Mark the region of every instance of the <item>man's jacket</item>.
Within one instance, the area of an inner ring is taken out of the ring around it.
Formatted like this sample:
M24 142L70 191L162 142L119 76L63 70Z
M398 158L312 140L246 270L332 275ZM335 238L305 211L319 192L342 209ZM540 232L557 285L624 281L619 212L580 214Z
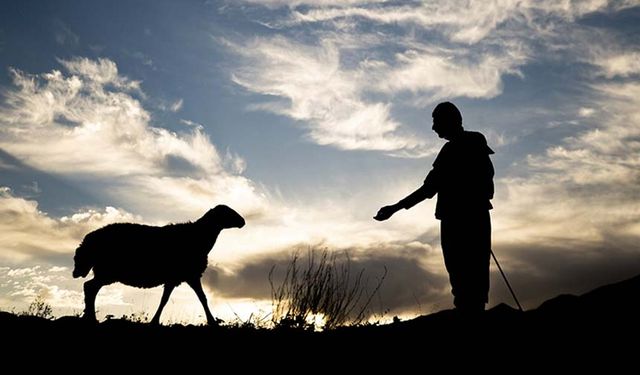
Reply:
M494 169L489 155L495 153L488 146L485 137L479 132L463 131L460 135L446 143L440 151L433 164L433 168L428 174L422 186L400 202L401 207L407 209L427 198L431 198L438 194L435 217L440 220L458 217L492 209L490 201L494 194L494 187L493 183Z

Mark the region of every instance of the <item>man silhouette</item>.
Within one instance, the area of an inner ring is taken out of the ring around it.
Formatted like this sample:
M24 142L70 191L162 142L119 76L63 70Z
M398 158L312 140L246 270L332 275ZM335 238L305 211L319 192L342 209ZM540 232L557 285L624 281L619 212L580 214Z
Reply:
M387 220L400 209L408 209L427 198L431 198L438 194L435 216L441 221L441 244L446 268L449 274L455 308L463 313L475 314L483 311L488 300L489 282L489 267L491 247L491 227L489 211L492 207L490 201L493 197L494 189L493 182L494 170L489 155L495 153L488 146L485 138L481 133L465 131L462 126L462 116L457 107L448 101L437 105L432 113L433 121L432 129L441 137L448 141L439 152L422 186L395 204L382 207L374 218L379 221Z

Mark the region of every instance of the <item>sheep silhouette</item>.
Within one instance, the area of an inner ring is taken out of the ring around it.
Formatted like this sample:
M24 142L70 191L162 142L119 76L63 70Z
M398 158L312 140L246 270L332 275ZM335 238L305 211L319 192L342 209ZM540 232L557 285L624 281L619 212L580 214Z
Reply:
M75 253L73 278L86 277L93 268L94 278L84 283L85 308L83 317L95 321L95 301L97 294L102 287L117 282L140 288L150 288L165 285L159 308L150 322L158 325L162 311L175 287L185 281L194 291L204 308L208 324L217 324L207 305L207 300L201 284L201 277L207 266L207 257L222 229L233 228L242 228L246 222L237 212L225 205L218 205L195 222L172 224L160 227L128 223L116 223L105 226L86 235Z

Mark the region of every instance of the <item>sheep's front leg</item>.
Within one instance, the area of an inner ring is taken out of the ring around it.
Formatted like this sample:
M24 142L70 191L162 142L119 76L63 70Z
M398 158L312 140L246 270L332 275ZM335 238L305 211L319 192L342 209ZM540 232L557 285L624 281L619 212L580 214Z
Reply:
M206 296L203 290L200 279L195 280L187 281L188 285L194 290L196 294L204 308L208 324L211 325L216 325L217 323L215 319L212 315L209 309L207 302Z
M175 287L175 285L171 284L165 284L164 286L163 295L162 295L160 304L158 309L151 321L152 324L159 324L160 317L163 310L168 301L171 294Z
M95 300L98 293L101 287L106 285L95 278L84 283L85 308L83 317L88 320L96 321L95 308Z

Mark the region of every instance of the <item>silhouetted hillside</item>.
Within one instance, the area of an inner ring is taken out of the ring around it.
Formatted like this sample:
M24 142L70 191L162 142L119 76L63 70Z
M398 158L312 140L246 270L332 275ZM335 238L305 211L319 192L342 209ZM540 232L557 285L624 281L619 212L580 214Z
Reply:
M355 366L359 361L368 366L402 358L398 365L407 365L425 360L446 363L460 355L471 355L487 360L492 357L522 361L530 364L545 361L560 361L581 366L588 362L616 359L608 364L614 367L636 356L640 311L640 275L631 279L599 288L580 296L562 295L543 303L539 308L522 313L504 304L499 305L488 311L482 319L470 320L458 316L454 310L448 310L389 325L353 327L318 333L289 330L188 326L156 326L115 319L96 324L74 317L63 317L51 320L0 312L0 327L5 357L10 359L25 353L69 360L109 357L156 361L162 358L211 358L217 360L228 360L239 353L251 360L273 360L291 364L322 359L318 366L328 366L341 358ZM454 367L464 364L451 362Z

